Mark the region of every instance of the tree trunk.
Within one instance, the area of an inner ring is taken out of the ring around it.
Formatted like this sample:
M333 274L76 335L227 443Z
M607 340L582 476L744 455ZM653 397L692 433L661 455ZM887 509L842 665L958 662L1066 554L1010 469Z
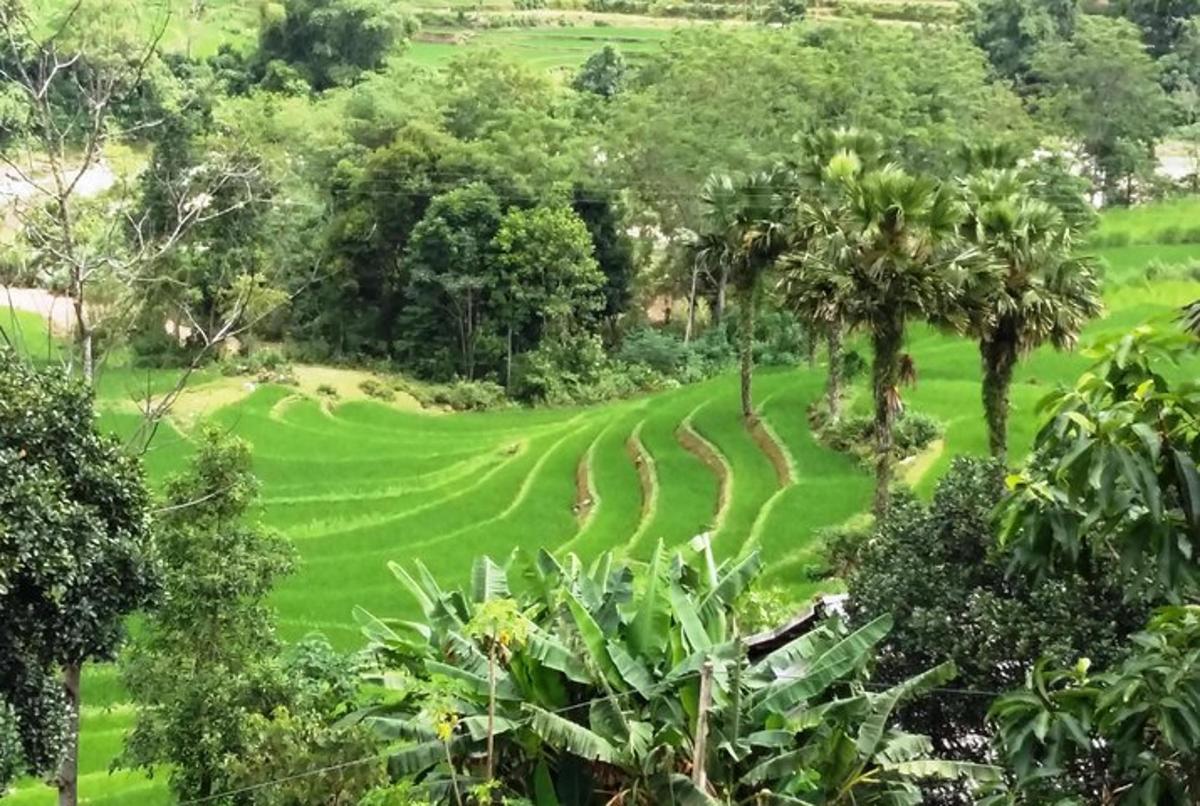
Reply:
M752 389L753 349L756 296L753 289L744 294L739 306L739 310L740 376L741 402L743 418L750 420L754 414Z
M71 298L75 316L76 340L80 355L81 369L84 380L90 386L94 381L94 343L93 332L87 319L84 301L84 286L82 280L77 277L71 286Z
M980 349L983 375L982 388L982 401L988 430L990 455L995 459L1007 465L1007 422L1010 405L1009 394L1017 357L1016 342L1002 333L998 333L980 341Z
M78 749L79 745L81 664L73 663L63 667L63 686L69 710L65 743L65 750L60 766L57 778L58 800L59 806L76 806L78 799Z
M874 513L881 519L887 512L890 500L890 489L894 467L894 428L899 380L899 358L903 337L903 325L894 319L880 324L873 335L874 356L873 375L873 391L875 400L874 425L876 444L876 484L874 498Z
M506 351L506 365L505 386L506 392L511 393L512 381L513 342L513 328L511 322L507 328Z
M719 274L715 304L712 313L712 321L714 328L720 327L722 322L727 300L727 290L729 275L729 269L727 265L723 265Z
M686 344L690 343L694 332L695 325L698 281L698 269L694 267L692 273L688 304L688 315L685 329L684 342Z
M841 419L841 409L844 365L843 344L844 333L842 327L838 322L829 326L827 333L828 360L829 362L826 393L830 422L835 423Z

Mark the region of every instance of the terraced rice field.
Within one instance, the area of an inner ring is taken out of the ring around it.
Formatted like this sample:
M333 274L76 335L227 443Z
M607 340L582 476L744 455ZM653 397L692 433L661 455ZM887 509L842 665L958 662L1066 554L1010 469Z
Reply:
M518 410L466 415L432 414L374 402L349 402L330 407L285 386L211 397L221 405L204 417L252 442L263 495L256 517L295 541L303 564L274 596L283 636L291 640L319 630L345 650L360 645L350 614L355 604L390 616L413 615L385 563L421 559L445 582L462 581L476 553L503 559L513 550L547 546L590 558L608 549L637 560L660 539L677 546L706 531L722 557L760 548L766 560L769 580L800 602L824 586L808 573L822 561L817 530L857 517L870 503L871 478L856 462L816 444L807 426L806 408L823 390L823 368L760 371L755 384L760 424L750 431L740 422L736 377L728 376L661 394L591 408ZM986 438L980 410L978 356L973 343L915 327L907 344L920 372L919 385L905 394L908 405L941 419L946 427L944 444L903 468L908 481L927 494L954 454L985 452ZM81 769L84 801L95 805L169 803L163 780L107 771L130 725L131 713L112 668L92 667L85 676ZM1200 283L1183 279L1147 283L1131 279L1109 288L1106 317L1089 327L1084 342L1149 321L1168 322L1180 305L1200 296ZM1036 427L1033 405L1054 384L1072 381L1089 364L1087 356L1046 351L1022 363L1013 392L1012 444L1015 455L1027 450ZM161 388L173 377L116 367L103 374L99 392L103 427L126 434L138 421L127 400L135 390ZM148 476L157 481L183 466L197 422L190 418L163 429L146 458ZM4 802L25 806L53 803L51 791L30 781ZM23 342L45 351L45 330L38 320L18 314ZM1152 209L1124 218L1156 252ZM198 393L228 382L213 374L199 377ZM867 411L867 389L860 382L851 406ZM13 333L13 314L0 309L0 324ZM1182 371L1200 375L1200 355Z
M498 28L478 31L447 28L425 28L404 50L402 59L428 66L440 67L467 49L494 49L529 65L549 70L578 68L591 55L606 45L614 46L629 61L635 63L641 58L657 49L661 41L671 34L672 27L668 25L638 27L627 25L598 25L583 19L578 24L561 26Z

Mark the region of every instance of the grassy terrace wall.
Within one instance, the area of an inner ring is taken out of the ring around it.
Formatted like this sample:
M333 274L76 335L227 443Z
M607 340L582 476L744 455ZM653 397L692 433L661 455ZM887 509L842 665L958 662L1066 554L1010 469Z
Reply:
M317 629L347 650L359 645L350 610L356 605L397 617L409 606L385 564L420 558L447 581L461 579L478 552L503 558L515 547L551 546L593 556L607 549L643 558L659 538L674 546L703 531L712 531L718 553L729 557L754 546L763 549L770 580L801 601L823 586L808 573L822 562L817 530L853 519L869 505L871 478L858 464L817 444L808 429L805 409L823 392L822 366L759 372L755 387L763 429L756 436L745 429L738 415L738 379L730 375L668 393L583 409L516 410L466 415L430 414L374 402L348 402L330 407L287 387L265 386L246 393L236 381L233 396L207 417L251 442L263 495L258 517L295 541L303 563L274 596L285 638L295 639ZM1200 244L1178 241L1175 220L1200 220L1200 204L1190 203L1109 214L1096 238L1096 252L1108 263L1107 315L1088 329L1083 342L1148 321L1169 322L1180 304L1200 296L1189 263L1200 258ZM945 445L901 469L925 493L955 453L983 453L987 442L980 408L978 353L970 342L916 327L906 348L916 359L920 383L905 393L907 404L946 423ZM111 668L95 667L85 677L81 788L89 804L166 804L163 780L106 771L130 723L130 711ZM1042 350L1021 365L1013 391L1012 445L1015 456L1029 447L1035 427L1034 403L1055 384L1072 381L1089 364L1087 356ZM173 375L139 373L117 366L104 371L99 390L103 426L127 434L138 422L128 399L136 392L167 387ZM156 481L183 466L197 421L182 418L164 427L146 458L148 473ZM33 317L18 315L25 343L33 352L45 351L45 327ZM52 804L51 790L28 781L5 804ZM198 390L229 387L229 380L207 372L197 378ZM1147 254L1172 267L1146 280ZM850 406L865 412L870 403L861 381ZM0 309L0 321L12 330L13 314ZM1200 358L1183 371L1200 375Z

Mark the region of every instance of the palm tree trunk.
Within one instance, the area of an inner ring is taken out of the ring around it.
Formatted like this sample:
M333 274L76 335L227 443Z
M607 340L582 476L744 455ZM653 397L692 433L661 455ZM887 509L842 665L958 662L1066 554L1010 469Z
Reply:
M843 347L844 332L840 323L834 323L827 329L827 345L829 362L826 393L830 422L835 423L840 420L842 395L844 362Z
M738 331L740 347L740 381L742 414L747 421L754 416L752 385L753 361L753 349L756 295L752 289L744 294L739 306L739 326Z
M721 267L718 279L716 298L712 313L712 323L714 328L719 328L722 322L727 300L727 291L729 276L729 266L726 264Z
M981 340L980 347L983 374L982 391L982 401L988 429L990 454L995 460L1007 465L1007 422L1010 405L1009 395L1017 357L1016 343L1000 332L991 337Z
M873 387L875 407L874 418L874 428L876 443L876 485L874 499L874 513L881 519L887 512L890 500L890 489L894 467L894 428L899 380L899 359L903 336L903 324L894 319L880 324L873 335L874 356L873 377Z
M697 267L693 267L688 302L688 314L684 337L684 344L690 343L694 332L696 316L696 309L699 271Z

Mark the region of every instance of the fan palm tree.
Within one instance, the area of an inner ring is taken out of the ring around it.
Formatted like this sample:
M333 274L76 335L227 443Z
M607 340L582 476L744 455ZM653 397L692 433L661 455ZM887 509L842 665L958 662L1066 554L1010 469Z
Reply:
M764 275L789 247L796 183L793 173L781 167L749 174L737 182L738 204L732 221L735 248L732 279L739 298L739 347L742 415L748 420L754 417L752 386L754 330L757 310L762 293Z
M999 282L989 282L970 298L971 333L978 337L983 371L982 397L992 456L1003 462L1007 460L1007 424L1010 386L1017 361L1046 342L1058 349L1074 348L1083 325L1101 311L1100 285L1089 261L1073 255L1072 233L1057 208L1031 197L1015 171L988 170L964 181L968 214L962 230L965 237L989 257L1000 271Z
M716 284L716 299L713 308L713 325L719 327L726 306L727 290L737 252L734 225L738 196L734 178L728 174L717 173L709 176L703 184L701 193L702 211L702 224L700 230L689 236L687 245L694 261L694 269L710 276Z
M824 335L827 343L828 361L826 392L827 406L831 422L840 421L844 370L843 348L853 290L849 283L843 282L825 289L829 293L817 296L807 296L803 287L793 288L792 281L798 268L808 259L823 261L833 269L831 276L845 273L846 262L854 257L840 228L841 205L846 201L841 190L844 181L861 176L868 167L878 167L883 143L876 135L854 129L841 129L803 137L798 171L803 187L795 218L791 249L782 261L785 271L783 285L786 303L816 332Z
M967 324L960 306L966 273L962 268L975 253L958 248L957 225L961 219L960 208L948 189L927 178L915 176L892 164L864 172L849 154L832 162L826 176L834 200L824 213L804 259L791 262L790 295L797 309L818 317L841 320L847 328L866 332L873 346L874 430L877 450L875 512L882 515L887 509L894 466L893 426L900 407L899 387L903 374L902 350L908 323L916 318L961 330Z

